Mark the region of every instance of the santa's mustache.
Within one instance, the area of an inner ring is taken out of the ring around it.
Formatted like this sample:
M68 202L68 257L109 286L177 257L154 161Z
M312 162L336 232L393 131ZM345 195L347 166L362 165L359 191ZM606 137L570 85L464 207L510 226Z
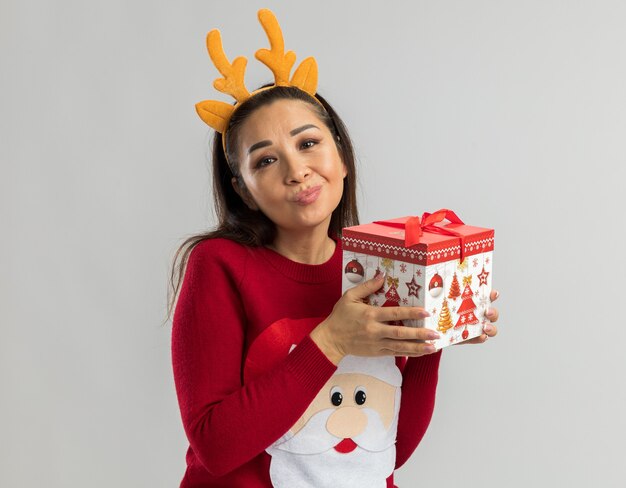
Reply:
M335 409L325 409L312 416L301 430L295 435L289 431L270 447L293 453L300 454L318 454L330 450L344 439L330 434L326 427L328 419ZM361 448L372 452L379 452L387 449L395 443L396 433L396 425L393 421L390 428L386 429L377 411L370 408L362 408L361 411L367 416L367 425L363 432L351 439Z

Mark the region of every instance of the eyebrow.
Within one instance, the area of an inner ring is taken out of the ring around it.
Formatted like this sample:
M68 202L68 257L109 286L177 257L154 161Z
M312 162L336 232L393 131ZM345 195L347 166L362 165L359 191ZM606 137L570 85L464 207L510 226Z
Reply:
M248 150L248 155L257 149L271 145L272 145L272 141L268 140L263 140L252 145ZM289 135L294 136L310 128L315 128L319 130L319 127L313 124L306 124L289 132L291 134Z
M289 132L292 137L307 129L311 128L315 128L319 130L319 127L318 127L313 124L308 124L304 125Z

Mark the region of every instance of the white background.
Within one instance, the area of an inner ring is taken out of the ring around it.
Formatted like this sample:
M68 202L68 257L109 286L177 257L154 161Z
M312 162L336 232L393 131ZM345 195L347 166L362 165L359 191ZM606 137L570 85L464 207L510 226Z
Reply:
M351 131L359 160L361 222L451 207L469 224L496 228L494 287L501 291L499 336L482 346L457 346L444 350L436 408L429 431L409 462L396 474L399 486L527 487L531 486L622 487L626 399L624 375L624 217L626 101L626 6L620 1L352 1L283 2L269 1L0 1L0 230L0 485L4 487L175 487L183 475L186 445L170 370L169 323L164 323L169 265L182 238L213 226L207 152L210 130L196 115L193 104L204 99L228 99L211 88L217 74L204 45L207 31L219 26L230 59L241 53L249 58L248 88L270 80L270 72L253 58L254 50L268 45L255 13L266 6L274 11L298 60L314 54L320 70L319 92L333 104Z

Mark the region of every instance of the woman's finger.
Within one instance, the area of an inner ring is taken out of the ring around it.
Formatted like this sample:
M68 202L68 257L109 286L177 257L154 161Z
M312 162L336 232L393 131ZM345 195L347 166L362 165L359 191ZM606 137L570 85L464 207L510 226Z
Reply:
M401 326L383 325L381 331L381 337L385 339L389 339L397 341L416 341L414 340L425 341L440 339L440 334L433 330L422 327L411 327Z
M382 343L382 348L386 351L390 351L390 354L397 356L420 356L433 353L437 350L433 344L427 343L420 343L403 341L399 341L391 339L385 339Z
M454 346L470 344L481 344L487 341L489 339L488 338L487 334L481 334L481 335L469 340L453 344Z
M483 328L483 333L490 337L494 337L497 335L498 331L496 326L492 324L487 323Z
M380 322L385 322L401 320L411 320L409 319L418 320L430 316L429 312L419 307L380 307L372 306L373 311L372 316L374 319Z
M498 320L499 314L498 310L494 308L490 307L486 312L486 316L491 322L495 322Z
M492 324L488 323L483 326L483 334L472 339L458 343L453 345L474 344L481 344L487 341L489 337L494 337L497 335L498 331L497 327Z
M364 282L358 285L347 290L344 294L348 296L352 301L360 301L365 298L374 293L382 287L384 283L383 277L385 275L381 274Z

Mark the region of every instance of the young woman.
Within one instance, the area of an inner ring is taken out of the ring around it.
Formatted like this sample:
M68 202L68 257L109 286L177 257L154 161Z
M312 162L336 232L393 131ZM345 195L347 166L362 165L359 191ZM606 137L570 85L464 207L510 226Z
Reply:
M218 229L189 239L177 250L175 264L181 252L172 337L172 360L183 425L188 438L187 469L180 487L393 487L393 470L406 462L426 431L433 411L440 355L429 342L438 333L425 329L390 325L386 322L427 317L427 311L414 307L373 307L363 301L383 285L383 279L371 279L342 294L341 228L358 224L355 193L355 163L350 137L341 119L318 92L313 96L294 86L268 86L247 99L233 112L224 135L216 131L213 143L213 183ZM483 335L470 342L480 343L497 333L496 327L488 324ZM497 321L497 310L487 313L492 322ZM369 359L355 366L354 358Z

